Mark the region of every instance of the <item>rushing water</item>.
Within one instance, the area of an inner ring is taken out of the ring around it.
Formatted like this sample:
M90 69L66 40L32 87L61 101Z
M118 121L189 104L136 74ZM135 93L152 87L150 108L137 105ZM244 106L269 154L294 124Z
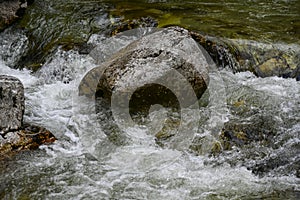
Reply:
M92 121L96 119L94 114L81 109L86 102L77 96L77 87L84 73L96 65L93 59L88 55L80 55L75 51L68 51L58 50L52 59L47 62L35 76L27 70L14 70L1 63L1 74L13 75L21 79L25 86L26 104L26 121L36 123L46 127L60 139L52 145L41 147L41 150L32 154L24 153L18 158L2 164L1 171L1 197L6 198L36 199L40 198L57 199L91 199L223 199L234 198L238 199L267 198L286 198L297 199L299 195L299 167L299 117L300 109L299 104L300 84L293 79L271 78L256 78L249 72L236 74L226 71L221 71L219 75L222 79L211 78L217 93L223 94L225 88L229 107L242 99L247 102L250 110L245 113L257 112L275 119L278 135L275 140L274 146L266 146L255 143L251 146L226 152L215 158L206 154L196 155L186 150L163 148L157 145L153 135L147 134L147 129L138 126L127 129L126 134L133 139L130 143L119 146L115 146L113 142L109 141L99 126ZM202 112L211 113L211 119L204 122L201 126L202 132L194 132L194 138L204 133L212 135L210 128L214 122L223 123L236 117L234 110L215 109L216 104L210 103ZM254 174L250 168L256 162L266 162L270 158L277 158L279 163L283 154L289 161L260 177ZM217 101L220 96L215 97L211 94L210 101ZM61 74L54 77L55 71L64 70ZM201 145L211 146L209 139ZM240 116L242 120L250 116ZM70 78L66 83L67 74ZM219 86L225 83L225 87Z
M0 163L0 197L6 199L181 199L299 199L300 195L300 140L300 82L293 79L285 79L276 77L258 78L249 72L235 73L225 70L210 70L211 83L208 90L209 94L203 96L200 117L200 123L196 120L187 118L187 127L189 135L184 141L185 145L180 148L167 143L164 148L156 142L154 135L149 134L151 127L139 125L127 128L124 133L130 140L123 144L116 144L105 135L100 126L97 120L96 113L88 111L95 103L78 96L78 86L84 74L98 64L90 55L81 55L75 50L66 51L61 48L56 49L51 57L47 57L39 70L35 73L25 69L19 70L10 68L30 47L30 38L20 31L1 32L1 48L0 74L6 74L18 77L25 85L26 106L25 121L38 124L50 130L58 139L54 144L40 147L37 151L23 153L12 159ZM213 155L209 152L219 141L218 135L224 125L230 122L259 126L270 131L271 135L267 142L258 140L247 144L223 150L218 154ZM76 32L62 32L57 38L64 38L71 33L83 38L93 44L100 45L103 55L103 59L135 38L126 38L108 39L102 34L82 35L77 32L80 28L70 25ZM199 1L187 5L184 12L180 12L180 3L174 1L169 8L169 12L188 14L189 5L202 5L197 16L209 15L208 11L201 13L201 9L223 7L221 3L206 3ZM87 1L86 11L94 10L98 15L98 22L111 23L104 11L97 12L109 3L102 3L97 7L91 7L96 1ZM292 20L299 14L292 5L298 5L296 1L276 1L278 7L287 6L291 11L286 20ZM133 12L135 7L125 8L132 3L119 3L114 12L127 15ZM165 110L161 109L150 114L154 124L160 126ZM51 21L42 18L31 26L37 32L44 32L37 26L44 27L43 22L55 28ZM260 1L254 1L266 9L280 9ZM49 4L54 14L64 6ZM238 11L237 2L233 2L226 7ZM286 42L295 41L298 36L292 34ZM162 5L164 1L148 1L155 5ZM255 8L242 4L245 12ZM135 1L135 5L141 11L147 10ZM83 4L70 4L66 1L68 6L79 7ZM190 8L194 20L196 8ZM191 148L194 144L200 146L196 151ZM40 39L45 37L50 39L53 35L42 35ZM213 28L207 29L203 31L213 32ZM257 26L249 24L251 30ZM79 16L86 17L82 11ZM188 22L189 27L195 24ZM212 19L216 24L219 20ZM190 113L197 112L189 109ZM194 131L195 123L198 128ZM75 23L71 19L69 24ZM244 1L249 4L253 1ZM256 27L259 29L265 25ZM276 29L272 34L276 35ZM252 37L256 38L255 32ZM59 21L57 26L61 26Z

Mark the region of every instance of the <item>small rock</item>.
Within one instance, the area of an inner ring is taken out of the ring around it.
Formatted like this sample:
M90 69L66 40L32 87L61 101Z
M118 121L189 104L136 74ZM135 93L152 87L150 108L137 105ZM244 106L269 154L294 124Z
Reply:
M19 130L7 133L5 138L0 137L0 160L10 157L21 151L26 150L32 150L37 149L40 145L44 144L53 143L56 139L54 135L51 132L44 128L35 125L25 124L19 129Z
M267 60L261 64L256 67L255 68L256 74L260 77L267 77L276 75L277 76L287 76L288 78L289 74L288 73L289 67L285 59L280 57L275 57Z
M35 125L25 124L23 122L23 116L25 107L24 100L24 89L23 85L20 80L14 77L5 75L0 75L0 135L0 160L11 156L23 150L30 150L38 148L42 144L53 143L56 139L53 134L44 128Z
M14 77L4 75L0 75L0 130L0 134L3 135L9 131L18 130L22 125L23 116L25 107L24 102L24 90L23 85L20 80Z
M24 11L27 7L27 1L15 0L1 0L0 3L0 31L1 31L11 24L16 20L22 15L23 15ZM32 1L29 2L32 3Z

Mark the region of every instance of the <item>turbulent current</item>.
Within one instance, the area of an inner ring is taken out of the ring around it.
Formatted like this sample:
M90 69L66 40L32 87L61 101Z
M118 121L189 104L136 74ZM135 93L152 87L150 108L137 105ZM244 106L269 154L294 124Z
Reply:
M0 171L0 198L5 199L171 199L281 199L300 199L300 189L299 169L300 163L300 82L293 79L285 79L276 77L258 78L249 72L235 73L225 70L211 69L210 76L211 82L207 93L201 100L203 105L200 109L200 119L189 118L194 115L181 116L186 119L187 131L173 137L187 136L181 137L183 145L179 148L171 142L163 146L158 144L149 126L143 125L127 126L124 132L129 141L121 144L116 144L106 136L101 128L101 123L112 123L108 121L99 122L95 112L91 112L94 103L78 96L78 86L84 74L98 65L91 55L81 55L75 50L65 51L59 48L35 74L26 69L20 70L7 67L8 58L0 61L0 74L14 75L23 82L25 88L26 106L25 121L43 126L50 130L58 139L53 145L41 146L39 150L32 152L25 152L5 162L1 162ZM224 124L235 121L244 124L257 122L266 129L272 129L273 134L268 143L255 140L248 144L235 146L230 149L222 149L219 135ZM103 52L108 49L114 52L136 38L127 38L107 39L95 34L91 37L89 42L101 45L103 58L113 52ZM159 127L164 117L165 109L159 109L150 113L150 121ZM22 40L27 37L19 33L6 38L8 45L11 40ZM217 146L221 149L217 154L211 153L211 149ZM9 59L12 60L19 55L17 51ZM191 109L187 113L199 112ZM194 150L189 146L200 146ZM1 51L8 47L3 45Z

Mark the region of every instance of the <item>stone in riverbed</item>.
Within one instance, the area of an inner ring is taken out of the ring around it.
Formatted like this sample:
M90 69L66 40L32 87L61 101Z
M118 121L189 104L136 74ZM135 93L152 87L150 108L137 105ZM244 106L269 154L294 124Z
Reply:
M21 16L24 12L24 11L27 7L27 2L32 4L32 0L29 1L25 0L0 0L0 31L1 31L11 24Z
M9 131L18 130L22 125L23 116L25 107L24 102L24 90L23 85L20 80L14 77L4 75L0 75L0 130L0 134L4 134Z
M101 113L99 121L103 121L104 131L108 135L119 132L117 124L111 125L115 116L119 117L125 120L125 124L133 123L130 119L136 122L140 122L143 118L148 116L151 111L159 105L168 109L175 111L179 111L190 106L194 106L207 88L209 81L208 71L209 67L208 57L198 44L194 41L187 30L179 27L171 27L163 29L154 29L146 35L136 40L110 57L98 67L91 70L84 76L79 86L79 95L83 95L94 99L96 96L96 112ZM99 60L95 55L100 57L102 52L98 52L96 47L95 52L90 52L94 59ZM165 138L167 135L158 133L156 138ZM174 122L170 128L181 124ZM131 31L144 31L139 29ZM167 125L166 129L170 130Z
M171 27L159 30L132 43L117 53L108 61L104 63L99 67L93 69L86 74L79 87L79 94L92 97L95 96L100 96L108 102L110 102L112 93L118 90L123 90L119 93L128 93L129 89L136 89L132 99L141 100L137 97L148 96L148 104L155 104L164 102L154 102L160 98L155 98L160 94L165 94L164 98L167 99L166 94L173 97L169 90L171 88L162 84L170 84L177 88L185 87L185 85L176 85L176 80L174 83L174 77L167 76L169 71L176 71L189 82L187 86L191 86L196 97L200 98L208 86L209 81L208 70L209 66L207 59L196 42L192 39L187 30L177 27ZM181 94L183 99L188 94ZM195 102L187 102L188 105ZM153 94L151 99L149 93Z
M285 78L294 78L299 81L300 79L300 46L296 44L283 44L279 43L269 44L250 40L234 39L219 38L207 36L195 32L191 32L192 37L204 47L211 56L218 66L230 68L235 72L250 71L259 77L264 77L277 76Z
M29 124L24 124L20 129L16 131L8 132L5 136L5 138L0 137L0 160L7 158L8 158L21 151L28 150L32 150L37 149L40 145L44 144L53 143L56 139L54 135L51 132L44 128L35 125Z
M23 124L23 116L25 107L24 104L24 89L23 85L20 80L14 77L5 75L0 75L0 141L0 160L9 157L22 150L29 150L38 148L41 144L50 143L54 142L56 139L53 134L44 128L34 125L27 124Z
M269 145L273 138L276 136L277 132L276 127L277 129L277 121L269 117L263 116L257 115L259 116L253 116L251 121L247 122L243 121L235 121L233 120L226 123L225 124L220 137L223 148L223 150L230 150L234 146L242 147L253 142L257 142L265 145Z

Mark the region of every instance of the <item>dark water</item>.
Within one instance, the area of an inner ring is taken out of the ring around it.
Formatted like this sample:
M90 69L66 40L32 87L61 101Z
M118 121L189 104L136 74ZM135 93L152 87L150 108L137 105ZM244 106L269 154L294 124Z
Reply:
M91 32L102 31L111 23L115 23L120 19L135 19L139 17L151 16L158 20L160 27L171 25L180 25L192 30L200 31L211 35L232 38L260 40L272 42L299 43L300 39L300 24L299 20L300 16L300 2L296 0L275 0L271 1L255 0L248 0L240 1L236 0L216 1L206 1L202 0L194 1L143 1L139 0L131 1L80 1L68 0L66 1L37 1L27 13L22 23L25 27L37 32L32 34L38 37L49 38L63 38L61 42L72 40L75 42L80 42L80 40L86 40ZM44 30L36 30L37 26Z
M113 26L126 19L130 20L149 16L158 20L158 26L161 27L172 25L177 25L213 36L240 39L248 39L271 43L277 42L282 43L295 43L299 44L300 38L300 16L299 12L300 8L300 2L296 0L276 1L251 0L243 1L232 0L222 1L102 1L98 0L92 1L76 1L72 0L62 1L36 1L27 11L19 25L27 30L30 42L29 46L31 54L26 57L20 65L26 65L32 68L45 60L45 54L58 45L63 45L67 50L88 40L89 36L93 33L109 33ZM36 62L29 60L36 59Z

